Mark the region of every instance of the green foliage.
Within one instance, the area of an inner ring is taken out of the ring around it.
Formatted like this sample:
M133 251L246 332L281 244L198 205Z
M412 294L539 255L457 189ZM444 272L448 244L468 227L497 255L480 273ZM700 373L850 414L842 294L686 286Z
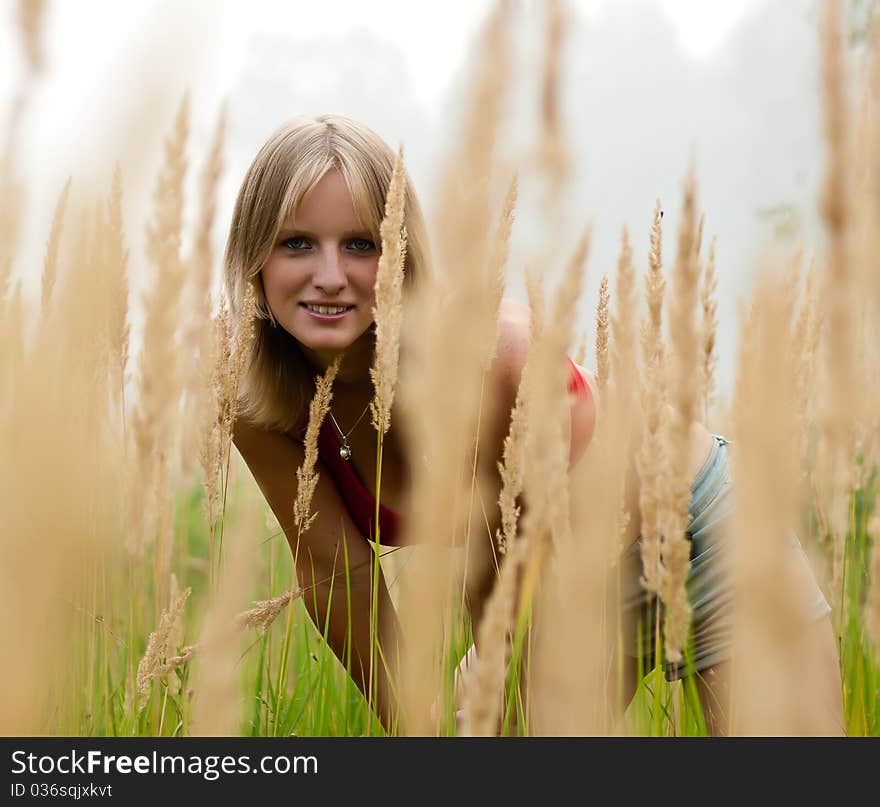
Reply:
M121 577L108 574L112 564L95 569L93 599L79 610L79 655L58 679L54 711L46 717L46 733L88 736L145 735L181 736L189 733L192 697L189 664L152 683L150 696L138 711L134 688L137 666L156 623L155 614L168 603L154 603L152 557L149 553L139 561L129 563ZM242 736L358 736L385 734L346 670L325 642L326 625L315 627L300 599L287 608L265 634L249 630L241 663ZM877 650L871 643L865 626L871 544L866 527L877 497L878 469L873 467L864 486L853 495L850 528L846 543L843 603L834 603L840 651L847 733L853 736L880 736L880 675ZM668 683L659 664L642 670L643 676L624 719L629 733L656 736L700 736L707 733L694 678ZM201 513L201 488L181 492L177 505L176 554L172 565L181 589L191 585L194 591L186 607L184 645L197 641L201 615L209 590L208 531ZM270 533L268 527L253 539L262 572L253 590L253 600L274 596L288 589L294 577L290 555L283 533ZM531 617L527 610L516 627L506 683L501 734L527 734L526 709L520 684ZM456 721L453 693L455 666L473 640L467 613L456 613L453 620L444 683L441 735L455 735ZM804 544L830 554L831 549L811 509ZM333 596L348 596L344 580L334 589ZM234 510L240 486L227 506Z

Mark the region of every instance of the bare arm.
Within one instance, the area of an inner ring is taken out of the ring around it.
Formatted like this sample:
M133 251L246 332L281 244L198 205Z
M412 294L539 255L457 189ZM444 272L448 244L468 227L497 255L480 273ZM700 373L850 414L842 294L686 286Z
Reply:
M328 644L366 697L370 678L370 613L374 552L353 522L328 473L321 473L311 504L312 512L317 514L310 528L298 539L292 515L297 486L296 469L302 465L305 451L303 445L286 434L258 428L239 417L234 424L233 442L244 459L285 533L295 561L297 579L305 590L304 605L320 633L325 631ZM379 640L385 659L396 659L399 630L395 613L380 569L378 595ZM376 710L386 729L390 728L394 711L388 677L381 661L377 658L374 680L376 691ZM347 551L348 575L344 568Z
M487 509L486 521L481 524L482 534L488 538L477 546L477 556L470 568L472 578L469 582L469 608L473 626L479 624L485 602L494 584L498 559L494 553L495 534L501 524L500 508L498 504L501 482L497 468L503 457L504 442L509 432L510 422L529 348L528 309L506 300L501 309L497 356L491 368L486 388L492 391L491 412L481 439L478 465L482 499ZM580 394L570 394L568 416L564 424L569 444L569 468L576 464L588 446L595 430L597 391L594 376L586 373L587 388ZM521 493L517 500L520 511L520 525L527 509L526 497Z

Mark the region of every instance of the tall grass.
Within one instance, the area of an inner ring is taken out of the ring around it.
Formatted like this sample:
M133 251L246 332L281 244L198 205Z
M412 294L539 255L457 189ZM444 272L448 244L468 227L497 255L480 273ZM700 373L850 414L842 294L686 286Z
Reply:
M880 285L874 270L880 215L880 58L876 47L858 116L848 105L838 2L828 2L822 29L827 162L822 209L829 248L811 259L767 253L742 309L735 394L713 408L716 314L715 238L704 256L696 170L684 182L671 271L663 265L663 215L658 201L645 236L623 234L614 292L604 277L595 323L577 323L576 310L589 263L590 228L578 233L569 255L553 253L541 273L527 267L530 323L513 388L493 386L518 187L530 181L547 191L546 230L553 234L571 155L558 105L565 28L562 4L548 4L537 156L512 179L500 169L505 94L511 86L513 6L499 1L483 31L455 146L444 158L435 219L437 271L407 303L414 314L401 321L403 151L399 154L382 232L384 252L375 314L382 338L375 368L376 490L381 491L383 434L400 428L415 459L408 548L375 545L372 603L383 578L398 606L404 638L398 653L381 645L374 611L367 697L353 684L351 652L338 659L328 647L329 618L315 625L306 607L321 581L298 578L285 536L308 542L314 488L323 470L315 444L339 365L317 380L303 466L289 469L297 487L286 519L275 519L231 440L239 380L253 331L253 296L233 322L225 300L210 297L220 270L210 240L225 149L226 111L221 109L209 154L191 155L187 97L169 122L145 223L125 219L126 175L117 165L109 188L76 174L61 188L41 267L19 266L29 178L17 175L19 136L41 56L41 4L21 3L26 69L9 117L0 175L0 402L0 628L7 649L0 727L4 734L139 735L609 734L696 735L711 727L694 679L667 683L661 662L690 656L687 528L689 425L695 419L734 438L733 473L741 507L728 526L737 569L732 730L740 734L813 733L811 662L789 594L786 535L796 533L832 609L848 735L880 736L880 573L877 502L880 437ZM642 582L667 622L656 621L657 658L642 655L633 702L624 701L624 622L619 610L620 553L638 525L643 539ZM596 327L597 421L587 453L570 464L565 362L581 332ZM147 269L142 346L130 356L132 264ZM195 229L188 239L184 223L186 177L197 163L200 179ZM383 724L373 709L380 664L399 711ZM351 612L350 563L328 583ZM29 300L14 272L41 271L40 298ZM132 233L145 232L146 262L131 254ZM478 659L456 670L474 641Z

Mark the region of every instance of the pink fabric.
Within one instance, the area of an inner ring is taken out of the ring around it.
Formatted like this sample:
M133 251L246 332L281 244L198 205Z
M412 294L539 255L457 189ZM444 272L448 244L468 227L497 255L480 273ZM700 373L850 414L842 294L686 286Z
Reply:
M568 391L580 397L590 395L590 388L586 381L571 358L566 357L568 361L571 371L571 379L568 386Z

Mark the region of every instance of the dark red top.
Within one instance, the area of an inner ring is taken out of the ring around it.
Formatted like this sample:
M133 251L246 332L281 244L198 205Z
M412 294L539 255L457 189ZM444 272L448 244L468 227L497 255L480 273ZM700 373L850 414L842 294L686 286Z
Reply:
M341 443L329 419L325 418L320 429L318 439L318 452L324 466L329 472L360 534L374 541L375 499L352 464L341 457L339 453ZM398 545L403 537L405 517L379 503L379 514L380 540L382 545ZM589 386L573 361L568 357L571 373L568 391L580 397L590 394Z
M375 541L375 498L366 486L354 466L339 455L341 443L328 417L324 419L318 437L318 453L325 466L330 473L343 500L346 504L353 521L363 536ZM396 544L402 537L403 517L380 503L379 514L380 540L382 544Z

